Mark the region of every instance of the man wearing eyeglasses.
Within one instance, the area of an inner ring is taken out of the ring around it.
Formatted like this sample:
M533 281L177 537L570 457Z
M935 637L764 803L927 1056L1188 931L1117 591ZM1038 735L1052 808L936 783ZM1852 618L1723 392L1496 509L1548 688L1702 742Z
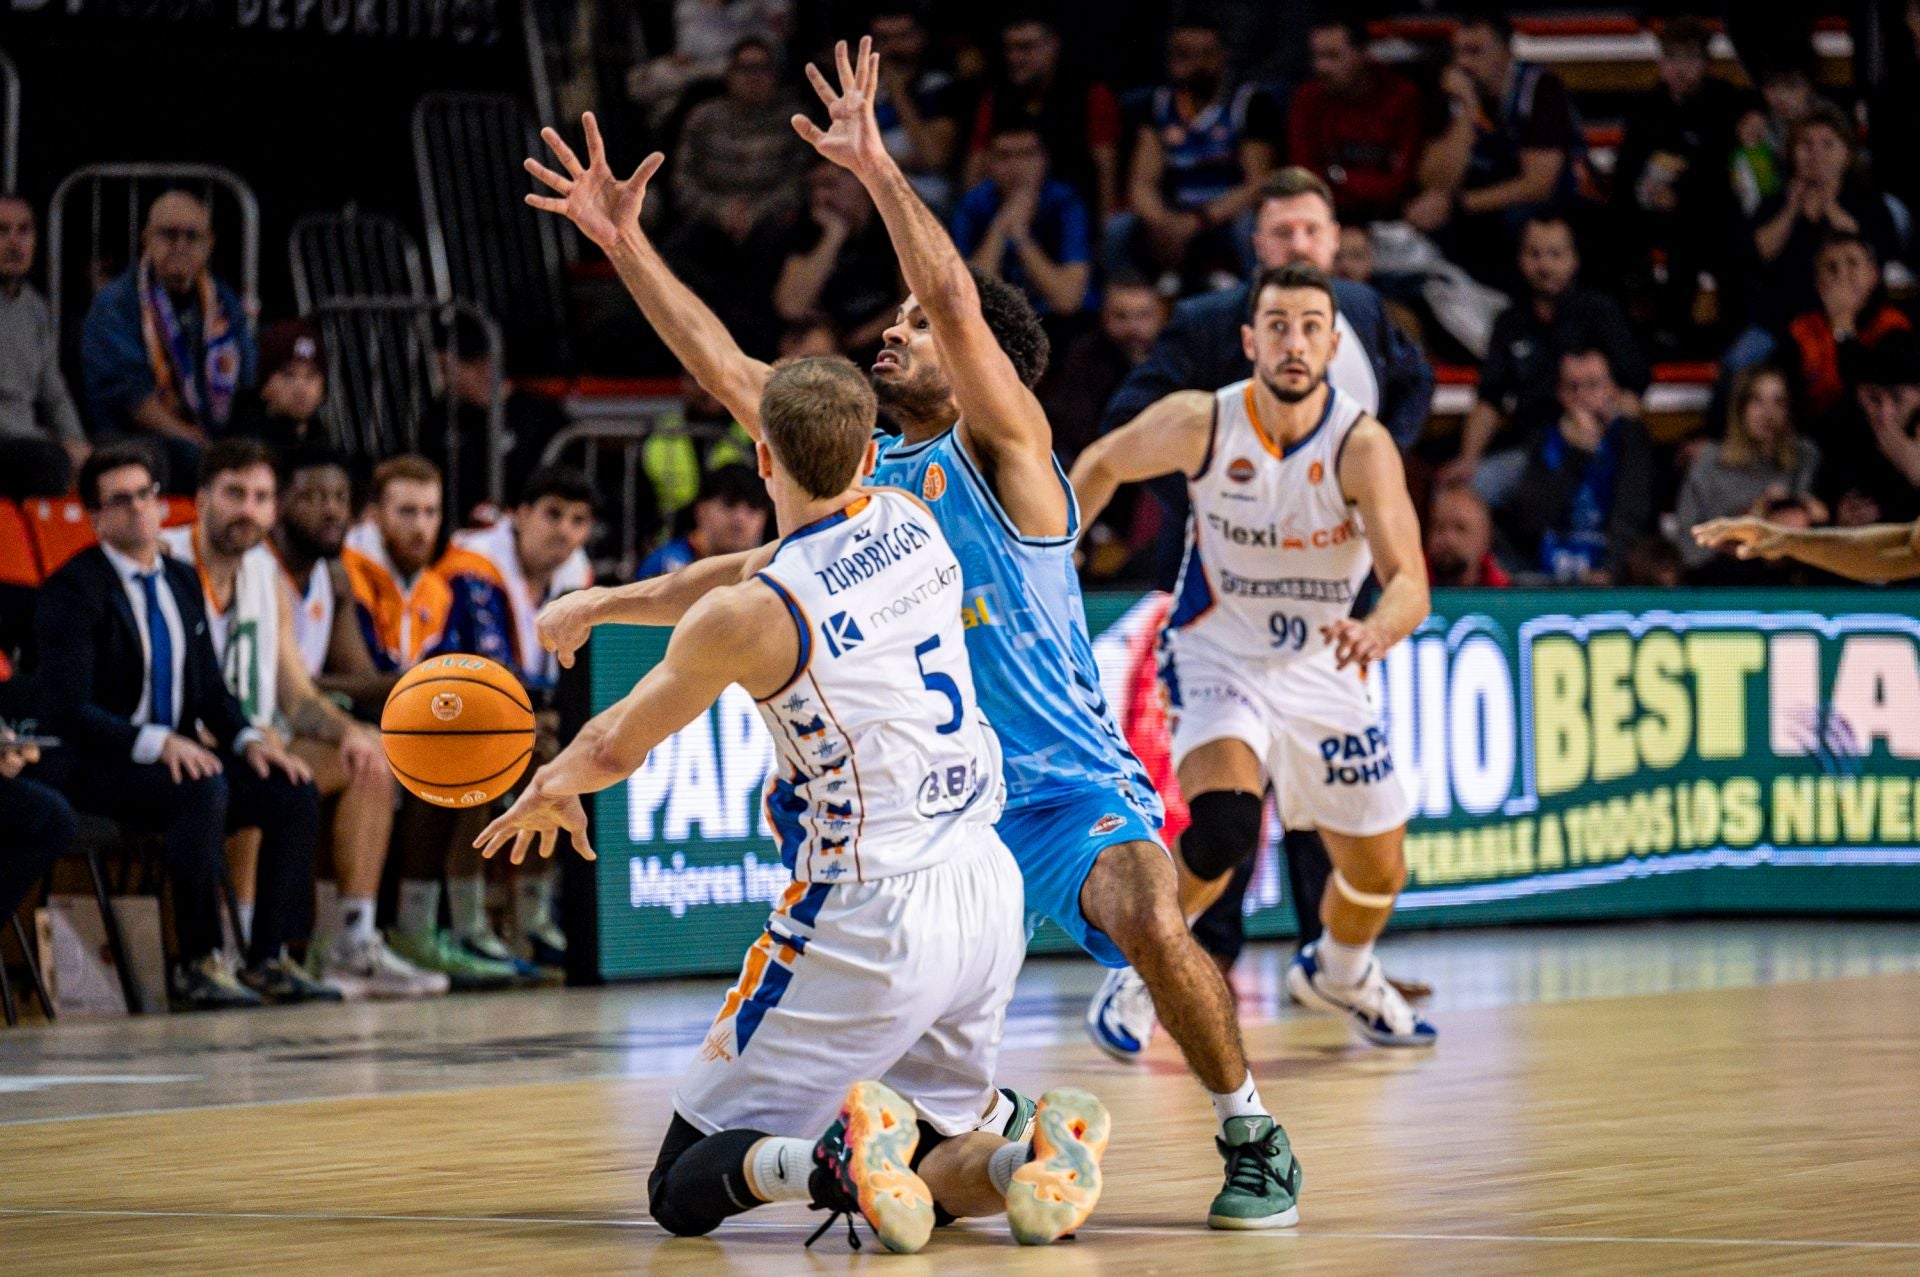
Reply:
M161 553L160 465L143 443L123 441L94 451L82 468L78 486L100 544L76 555L43 585L35 615L45 726L65 742L46 763L52 778L79 807L163 836L163 859L172 888L180 965L173 987L177 1004L198 1009L258 1005L259 987L275 993L286 960L280 944L296 919L256 915L244 984L219 959L218 882L227 828L263 827L262 862L274 857L276 879L309 882L320 811L309 768L252 725L224 680L195 568Z
M140 260L98 293L85 319L80 348L86 404L96 438L148 437L163 450L171 473L190 486L204 444L227 427L237 394L255 385L258 357L254 328L237 294L208 269L215 241L209 207L186 191L170 191L152 202L142 234Z

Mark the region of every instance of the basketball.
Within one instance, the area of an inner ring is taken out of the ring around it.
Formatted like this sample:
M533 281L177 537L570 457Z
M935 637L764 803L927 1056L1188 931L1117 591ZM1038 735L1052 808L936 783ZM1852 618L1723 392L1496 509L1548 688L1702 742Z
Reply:
M519 779L531 759L535 735L534 713L527 693L513 673L491 660L472 655L451 655L423 660L401 678L388 697L382 713L381 732L387 759L397 779L413 794L435 805L459 808L477 806L498 797Z

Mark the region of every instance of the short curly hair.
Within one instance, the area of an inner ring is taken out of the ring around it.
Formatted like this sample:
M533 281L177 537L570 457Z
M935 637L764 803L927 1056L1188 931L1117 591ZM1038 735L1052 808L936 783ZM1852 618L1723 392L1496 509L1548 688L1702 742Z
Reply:
M998 278L970 268L980 299L982 314L997 343L1010 360L1023 383L1031 389L1046 371L1050 352L1049 338L1037 314L1026 297L1019 289Z

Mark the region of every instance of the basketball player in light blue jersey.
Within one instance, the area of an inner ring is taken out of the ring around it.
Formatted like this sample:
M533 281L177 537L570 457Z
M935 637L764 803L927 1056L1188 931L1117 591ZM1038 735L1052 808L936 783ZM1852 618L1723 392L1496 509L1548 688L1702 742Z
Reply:
M879 63L864 40L856 60L837 45L838 90L811 65L808 75L830 112L828 130L796 115L795 130L824 157L857 175L881 212L910 292L870 374L881 404L903 433L882 446L875 481L905 488L926 500L960 560L969 653L983 708L1004 743L1008 797L998 831L1021 865L1029 912L1052 919L1109 968L1130 964L1144 981L1162 1023L1212 1097L1227 1177L1207 1216L1217 1228L1271 1228L1295 1224L1301 1173L1284 1132L1266 1111L1248 1068L1233 999L1221 973L1191 937L1179 907L1175 866L1158 837L1161 806L1102 698L1071 557L1080 524L1071 490L1052 453L1050 426L1030 387L1044 369L1046 338L1025 300L1001 282L975 276L885 149L872 110ZM542 132L566 173L529 161L526 168L561 197L528 197L535 206L562 213L604 250L646 316L682 363L758 438L760 395L773 370L739 350L716 316L671 274L639 225L645 189L663 158L653 154L623 183L606 167L596 122L584 119L592 165L582 165L556 131ZM540 639L568 663L595 623L671 624L704 593L737 578L741 564L720 557L639 585L571 594L542 612ZM858 626L887 624L884 609L851 620Z

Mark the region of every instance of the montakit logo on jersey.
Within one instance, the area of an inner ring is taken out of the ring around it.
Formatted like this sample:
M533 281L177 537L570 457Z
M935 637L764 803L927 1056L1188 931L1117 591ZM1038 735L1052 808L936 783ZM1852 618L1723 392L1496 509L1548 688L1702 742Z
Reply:
M1245 457L1237 457L1229 464L1226 470L1227 477L1234 482L1243 484L1251 481L1256 476L1256 468L1253 461Z
M821 623L822 633L831 654L836 657L854 649L865 641L865 637L857 622L845 611L834 614Z
M922 484L922 498L929 502L939 499L947 489L948 483L945 470L938 462L934 462L929 467L924 476Z

